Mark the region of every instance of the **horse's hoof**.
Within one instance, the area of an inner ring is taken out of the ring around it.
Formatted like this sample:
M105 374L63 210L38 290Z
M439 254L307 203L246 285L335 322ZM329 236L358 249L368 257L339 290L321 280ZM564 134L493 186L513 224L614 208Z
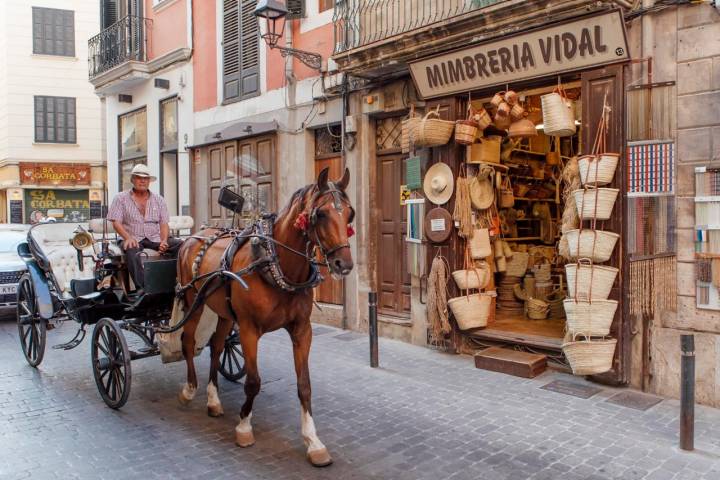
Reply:
M208 406L207 409L208 416L213 417L220 417L224 415L224 413L223 409L221 405L217 405L213 406Z
M182 406L188 407L187 406L191 404L192 399L189 399L185 396L183 391L180 391L177 397L179 402Z
M333 461L326 448L315 450L306 452L308 459L313 466L318 467L323 467L328 466L333 463Z
M236 438L235 442L237 446L244 448L250 447L250 446L254 445L255 441L254 436L252 432L236 432Z

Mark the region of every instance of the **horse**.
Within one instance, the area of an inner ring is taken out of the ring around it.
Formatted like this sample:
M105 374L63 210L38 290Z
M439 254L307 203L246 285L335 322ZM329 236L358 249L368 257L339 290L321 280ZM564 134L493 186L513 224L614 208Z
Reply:
M218 323L210 341L211 361L207 395L208 415L214 417L224 415L218 395L218 371L225 340L236 322L245 360L246 376L244 387L246 398L240 412L240 420L235 429L235 443L241 447L251 447L255 442L251 422L253 402L260 390L261 380L257 365L258 341L263 334L283 328L289 333L292 343L298 394L301 406L301 434L307 449L307 457L313 466L325 466L332 463L332 458L318 436L312 416L311 389L308 360L312 338L310 318L313 304L313 286L320 282L308 282L309 276L321 280L314 263L316 248L335 279L348 275L354 266L348 238L354 233L351 226L354 216L354 210L345 191L351 174L347 168L342 178L335 182L328 181L328 167L318 174L316 181L295 192L289 202L272 223L272 243L276 246L277 269L284 278L278 279L255 270L243 276L247 289L237 281L225 281L225 288L218 288L204 298L204 305L218 315ZM255 259L252 239L242 244L229 261L224 253L232 240L232 236L219 236L220 229L203 229L185 241L178 253L178 276L181 285L192 285L184 291L183 301L186 307L193 304L202 282L196 277L219 270L225 256L225 268L234 272L247 268ZM177 398L186 406L197 392L197 381L194 363L195 334L203 309L199 308L188 317L183 326L182 349L187 365L187 380ZM216 240L208 245L207 239L214 236Z

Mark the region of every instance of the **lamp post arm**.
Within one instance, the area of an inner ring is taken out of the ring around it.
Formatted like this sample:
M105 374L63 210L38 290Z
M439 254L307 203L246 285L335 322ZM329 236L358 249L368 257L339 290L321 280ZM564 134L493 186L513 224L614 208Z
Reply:
M322 57L321 55L306 51L288 47L275 46L271 49L276 49L280 51L282 57L286 57L290 56L295 57L308 67L315 70L321 71L322 65Z

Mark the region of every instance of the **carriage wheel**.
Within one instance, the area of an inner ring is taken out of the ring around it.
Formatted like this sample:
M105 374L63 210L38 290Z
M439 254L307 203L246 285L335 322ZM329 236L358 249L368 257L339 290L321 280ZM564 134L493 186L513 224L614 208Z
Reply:
M37 301L31 279L29 274L24 274L21 278L18 286L17 301L17 317L19 336L22 350L29 365L36 368L43 360L46 342L46 320L40 318L38 310Z
M237 382L245 376L244 356L240 344L237 332L233 331L226 339L224 349L221 356L220 373L226 379L233 382Z
M92 339L91 356L94 376L98 390L103 400L110 408L117 409L122 407L127 401L130 393L131 381L131 359L123 332L113 320L108 318L102 318L96 325L93 331Z

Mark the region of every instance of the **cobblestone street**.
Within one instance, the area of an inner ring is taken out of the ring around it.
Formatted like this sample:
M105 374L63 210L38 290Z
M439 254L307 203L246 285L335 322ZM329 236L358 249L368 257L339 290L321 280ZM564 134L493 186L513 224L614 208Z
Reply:
M554 380L587 383L564 374L547 373L531 381L475 369L469 357L453 356L392 341L380 340L380 369L368 368L367 337L322 326L316 327L311 362L314 413L318 432L336 461L326 469L315 469L305 460L290 343L284 331L265 336L260 345L260 370L264 385L255 403L253 419L257 444L247 450L234 446L234 429L244 394L241 386L221 379L220 394L227 415L217 419L207 417L204 391L208 368L207 350L197 361L201 383L197 399L186 409L175 400L185 373L184 363L162 365L158 357L134 362L131 399L120 412L107 408L97 393L89 363L89 342L70 352L49 349L74 335L73 323L49 332L46 358L38 371L28 366L20 353L14 321L0 321L0 479L45 478L119 479L123 478L342 479L614 479L720 479L720 411L697 407L696 452L689 454L677 450L679 402L667 399L642 412L606 401L619 392L605 387L587 400L539 388Z

